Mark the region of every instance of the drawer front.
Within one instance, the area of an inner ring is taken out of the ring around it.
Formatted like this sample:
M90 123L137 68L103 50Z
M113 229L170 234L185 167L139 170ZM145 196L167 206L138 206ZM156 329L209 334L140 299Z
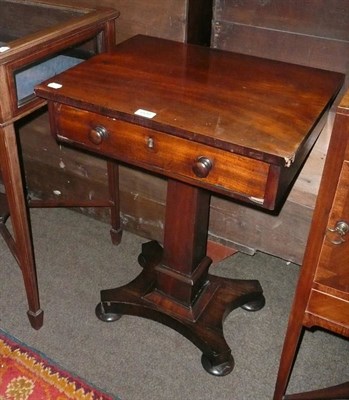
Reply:
M325 328L346 336L349 334L349 301L314 289L312 289L308 303L306 313L308 313L315 317L319 317L319 325Z
M56 105L54 129L58 140L76 144L81 147L106 156L159 173L163 175L229 195L245 196L262 205L266 191L269 169L269 165L263 162L238 155L199 143L130 123L103 116L90 112L63 105Z

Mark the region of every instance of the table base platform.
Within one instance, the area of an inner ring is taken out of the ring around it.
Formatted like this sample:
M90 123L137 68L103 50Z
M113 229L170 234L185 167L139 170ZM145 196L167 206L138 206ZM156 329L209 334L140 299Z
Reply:
M232 371L234 366L234 360L229 347L223 335L223 321L232 310L241 307L249 311L256 311L262 308L265 303L262 288L257 280L247 280L229 279L208 274L197 296L190 306L181 303L157 289L157 270L162 268L160 261L162 257L162 247L156 242L152 241L143 245L142 252L138 258L139 262L144 268L136 279L122 287L101 291L101 301L96 308L96 316L103 321L110 322L118 320L123 314L134 315L154 320L174 329L188 339L202 351L202 364L206 371L213 375L220 376L226 375ZM211 263L209 258L205 257L200 264L208 268Z

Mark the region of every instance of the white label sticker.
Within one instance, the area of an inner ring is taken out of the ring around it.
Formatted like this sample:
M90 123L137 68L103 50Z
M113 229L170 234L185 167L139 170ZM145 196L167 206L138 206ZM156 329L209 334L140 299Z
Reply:
M146 118L152 119L153 118L156 116L156 113L146 110L142 109L138 109L134 114L145 117Z
M47 85L47 86L54 89L58 89L62 88L62 85L58 83L52 82Z
M0 53L2 53L7 51L11 48L7 46L3 46L1 47L0 48Z

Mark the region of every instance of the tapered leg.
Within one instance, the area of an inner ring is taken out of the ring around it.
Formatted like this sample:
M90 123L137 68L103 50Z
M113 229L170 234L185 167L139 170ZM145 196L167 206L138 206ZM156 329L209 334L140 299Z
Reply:
M301 269L289 318L288 325L284 341L280 362L273 400L282 400L285 394L290 376L296 357L298 348L304 328L304 317L311 289L312 276L311 269L306 267L303 265Z
M298 346L303 330L302 320L290 320L289 325L287 330L280 361L279 370L276 383L273 400L282 400L287 388L288 383L290 375L296 356Z
M33 328L38 329L43 325L43 312L40 307L36 271L28 213L25 201L22 179L18 155L15 130L12 124L0 128L0 158L2 174L14 235L14 249L16 257L22 272L29 307L28 316L30 322Z
M140 275L133 281L123 287L101 291L101 303L96 306L96 315L103 321L117 320L123 314L135 315L155 320L175 329L198 347L202 352L202 364L206 371L214 375L225 375L232 371L234 362L230 349L224 338L223 329L223 321L234 308L246 306L246 310L255 311L263 307L265 302L259 282L254 280L246 281L223 278L207 274L212 260L206 256L206 247L210 197L209 192L170 179L168 185L164 239L163 249L157 242L151 242L143 245L141 254L138 259L143 269Z

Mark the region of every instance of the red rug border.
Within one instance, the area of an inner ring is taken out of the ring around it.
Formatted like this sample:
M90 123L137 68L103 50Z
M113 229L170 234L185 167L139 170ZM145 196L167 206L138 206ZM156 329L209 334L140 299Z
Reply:
M52 368L54 373L55 372L59 373L62 377L75 382L77 384L77 388L85 388L95 392L97 396L102 396L104 400L122 400L117 396L113 395L97 387L89 382L85 379L63 367L58 363L39 350L33 347L28 345L8 332L0 328L0 339L2 339L12 347L16 347L20 349L20 351L26 353L37 362L44 362L46 367Z

